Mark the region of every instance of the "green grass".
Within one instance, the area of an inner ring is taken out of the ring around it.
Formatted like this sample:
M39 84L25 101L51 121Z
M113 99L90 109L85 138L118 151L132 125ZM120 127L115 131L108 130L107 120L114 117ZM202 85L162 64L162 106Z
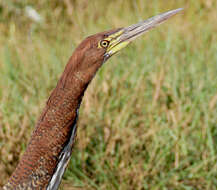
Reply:
M85 36L111 28L130 25L140 20L170 9L181 7L185 8L184 14L178 15L166 23L148 33L132 44L120 53L111 58L100 70L88 88L81 106L77 140L69 167L65 174L61 189L131 190L135 189L142 190L217 190L217 58L217 37L216 12L217 6L215 1L183 1L175 2L169 0L166 5L163 1L111 1L94 1L88 4L83 0L74 2L72 7L63 3L50 4L45 0L40 4L30 3L45 17L45 21L42 25L31 22L23 15L18 19L16 9L22 10L26 2L20 5L14 4L7 9L0 10L3 19L0 23L0 173L0 185L4 184L14 169L26 147L35 123L51 91L55 86L72 51ZM10 6L0 3L4 8Z

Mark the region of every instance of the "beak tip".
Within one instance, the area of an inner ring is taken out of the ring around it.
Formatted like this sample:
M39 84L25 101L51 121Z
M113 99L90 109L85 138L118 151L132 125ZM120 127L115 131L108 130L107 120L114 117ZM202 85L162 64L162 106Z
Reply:
M175 15L176 14L184 10L184 8L177 8L179 9L171 10L170 12Z

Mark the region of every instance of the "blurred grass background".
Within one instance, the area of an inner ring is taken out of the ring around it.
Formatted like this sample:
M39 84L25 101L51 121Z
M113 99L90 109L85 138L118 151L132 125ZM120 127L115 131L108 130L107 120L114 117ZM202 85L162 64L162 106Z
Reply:
M78 135L77 140L69 167L65 174L61 189L132 190L136 189L143 190L213 190L217 189L217 38L217 2L213 0L181 0L177 1L169 0L165 1L155 0L109 0L92 1L84 0L39 0L5 0L0 2L0 174L0 185L4 184L16 166L25 149L36 121L51 91L55 86L61 74L68 59L77 45L87 36L108 29L126 26L165 11L181 7L185 8L184 13L176 16L157 28L146 34L117 55L111 58L100 70L86 92L80 111ZM37 21L28 14L30 9L36 11L40 16Z

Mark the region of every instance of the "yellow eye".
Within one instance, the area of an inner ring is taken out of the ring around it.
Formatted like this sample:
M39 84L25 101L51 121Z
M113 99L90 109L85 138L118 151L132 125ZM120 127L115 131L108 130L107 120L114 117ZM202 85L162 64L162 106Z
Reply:
M104 48L107 48L109 44L109 41L107 40L103 40L100 42L100 46Z

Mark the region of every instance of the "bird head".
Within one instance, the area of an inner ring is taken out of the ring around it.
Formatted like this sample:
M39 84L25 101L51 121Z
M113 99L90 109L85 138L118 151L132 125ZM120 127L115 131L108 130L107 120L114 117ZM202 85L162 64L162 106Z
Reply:
M158 15L148 19L124 28L115 29L99 33L88 37L79 45L75 51L74 56L75 62L77 63L76 67L78 72L74 75L77 75L79 79L83 80L88 83L93 77L100 66L112 56L121 50L138 37L153 28L162 23L172 16L176 14L182 10L182 8L177 9L169 11Z

